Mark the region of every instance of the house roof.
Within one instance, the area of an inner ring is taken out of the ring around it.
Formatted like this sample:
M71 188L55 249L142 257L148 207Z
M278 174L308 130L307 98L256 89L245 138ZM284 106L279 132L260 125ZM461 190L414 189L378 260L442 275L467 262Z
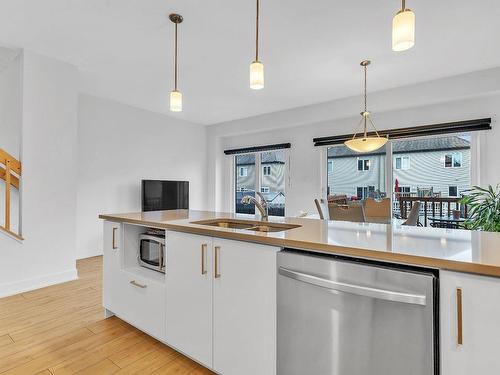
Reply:
M465 149L470 148L470 141L458 136L447 136L449 137L429 138L422 138L399 140L393 140L393 154L402 153L409 153L446 150ZM330 147L328 150L328 158L338 157L355 156L359 154L344 146L340 146L338 147ZM362 154L365 155L378 155L387 153L385 147L368 154Z
M281 163L281 164L285 162L284 153L282 152L264 152L260 154L262 155L261 164ZM255 154L243 154L241 155L236 155L236 165L251 165L255 164Z

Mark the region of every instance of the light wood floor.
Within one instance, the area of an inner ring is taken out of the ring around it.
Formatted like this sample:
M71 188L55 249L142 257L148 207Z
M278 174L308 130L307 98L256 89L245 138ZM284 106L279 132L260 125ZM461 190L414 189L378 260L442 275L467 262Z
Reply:
M102 304L102 257L94 257L77 262L79 280L49 287L0 299L0 374L17 375L37 374L41 375L78 374L183 374L196 375L213 373L126 323L115 317L105 319Z

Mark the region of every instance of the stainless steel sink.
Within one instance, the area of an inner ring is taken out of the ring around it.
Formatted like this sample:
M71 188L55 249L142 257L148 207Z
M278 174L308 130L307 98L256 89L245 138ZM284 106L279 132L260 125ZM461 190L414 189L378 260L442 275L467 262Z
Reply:
M292 229L301 227L300 225L280 223L263 222L255 221L244 220L234 219L228 219L220 218L222 219L217 219L198 221L190 222L193 224L205 225L210 226L222 228L239 229L254 231L259 232L278 232Z

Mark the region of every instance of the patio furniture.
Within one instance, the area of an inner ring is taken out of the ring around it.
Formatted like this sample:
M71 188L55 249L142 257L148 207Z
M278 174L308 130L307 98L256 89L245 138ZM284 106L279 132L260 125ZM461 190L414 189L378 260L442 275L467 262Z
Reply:
M348 221L355 222L365 222L365 217L364 212L363 205L359 204L341 205L331 204L333 205L329 205L329 210L330 220Z
M329 218L329 211L326 205L320 202L320 200L316 199L314 199L315 204L319 215L320 219L324 220L328 220Z
M364 208L365 220L368 222L390 222L391 216L391 203L390 198L386 198L378 200L371 198L367 198L364 204Z
M421 205L421 202L417 201L413 205L410 211L406 220L402 225L409 226L417 226L419 223L419 217Z
M333 203L343 205L347 204L347 196L344 194L339 194L337 195L332 195L328 196L328 203Z
M451 216L432 216L428 218L431 223L430 224L431 227L440 228L460 229L462 223L467 219L463 218L454 218L454 217L450 215Z

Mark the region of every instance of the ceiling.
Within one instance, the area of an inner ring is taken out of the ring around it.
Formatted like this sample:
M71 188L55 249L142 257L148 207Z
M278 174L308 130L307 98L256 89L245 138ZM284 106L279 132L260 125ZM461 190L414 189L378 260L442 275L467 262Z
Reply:
M199 123L210 124L361 94L362 90L362 71L358 64L362 59L369 58L374 62L369 68L368 89L374 91L500 66L500 56L498 22L500 10L497 0L407 0L407 6L415 11L417 21L416 46L409 51L397 53L391 51L391 20L400 5L398 0L370 0L348 1L318 0L261 0L261 59L265 65L266 87L260 91L249 90L248 70L254 54L254 32L255 0L249 0L38 0L0 0L0 44L22 47L72 63L82 70L81 91ZM168 96L173 84L173 27L166 17L171 12L181 13L185 19L179 28L180 66L179 88L184 94L184 112L174 115L168 111Z

